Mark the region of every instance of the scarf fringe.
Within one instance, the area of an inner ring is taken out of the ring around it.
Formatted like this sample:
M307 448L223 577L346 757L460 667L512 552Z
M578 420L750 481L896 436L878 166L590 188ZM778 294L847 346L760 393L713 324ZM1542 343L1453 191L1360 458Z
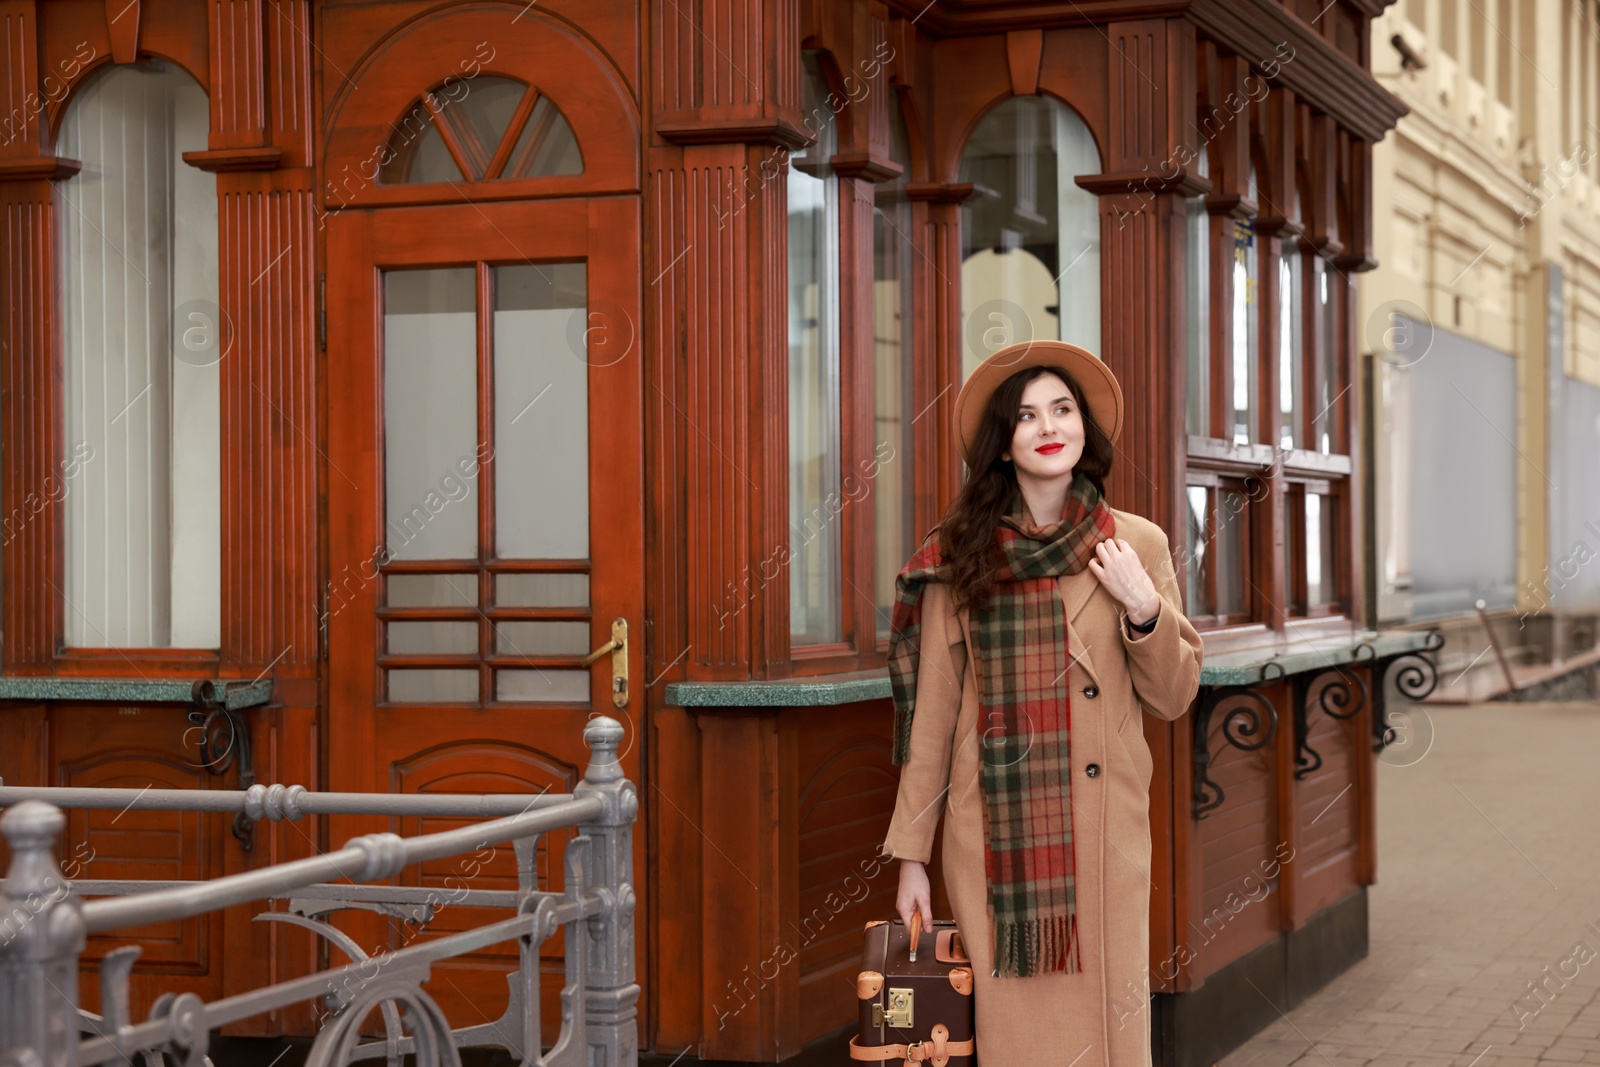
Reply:
M995 924L995 965L992 975L996 977L1020 977L1049 972L1080 973L1082 968L1076 917L1074 913L1035 919L1019 919Z

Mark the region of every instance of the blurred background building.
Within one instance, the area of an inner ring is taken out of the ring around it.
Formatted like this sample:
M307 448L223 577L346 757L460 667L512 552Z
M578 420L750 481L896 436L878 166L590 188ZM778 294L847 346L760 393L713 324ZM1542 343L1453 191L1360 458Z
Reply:
M1371 598L1377 624L1431 621L1450 634L1437 699L1467 699L1550 682L1592 664L1600 586L1600 34L1593 4L1551 0L1403 0L1373 21L1373 75L1410 110L1373 153L1374 250L1379 265L1358 284L1372 433Z

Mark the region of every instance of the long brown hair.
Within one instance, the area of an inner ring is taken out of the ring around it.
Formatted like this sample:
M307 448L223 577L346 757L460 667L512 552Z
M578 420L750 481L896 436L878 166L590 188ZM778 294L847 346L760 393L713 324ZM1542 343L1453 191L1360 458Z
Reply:
M1066 383L1083 420L1085 436L1082 454L1072 473L1084 475L1104 497L1104 481L1111 469L1114 452L1111 442L1096 420L1077 381L1059 366L1041 365L1024 369L1008 377L989 397L973 446L967 479L938 528L942 555L952 568L949 585L955 607L984 606L1000 561L994 545L995 530L1018 484L1014 463L1001 458L1011 443L1020 415L1021 398L1029 383L1044 374L1054 374Z

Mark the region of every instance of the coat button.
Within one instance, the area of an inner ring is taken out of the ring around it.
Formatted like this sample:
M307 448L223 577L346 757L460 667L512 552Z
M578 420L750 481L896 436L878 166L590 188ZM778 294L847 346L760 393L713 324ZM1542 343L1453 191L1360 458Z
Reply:
M1091 684L1083 689L1083 695L1088 698L1092 699L1098 696L1099 691L1096 685Z
M1090 763L1085 767L1085 772L1087 776L1092 778L1098 776L1100 769L1099 765L1096 763Z

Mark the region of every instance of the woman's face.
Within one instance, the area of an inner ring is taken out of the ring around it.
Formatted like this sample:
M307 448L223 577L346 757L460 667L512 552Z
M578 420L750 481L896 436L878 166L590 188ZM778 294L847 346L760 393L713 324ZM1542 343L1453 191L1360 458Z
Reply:
M1029 476L1040 481L1069 476L1082 455L1085 438L1085 428L1078 405L1066 383L1058 375L1045 373L1028 383L1021 398L1018 419L1009 448L1002 454L1002 458L1014 462L1019 479Z

